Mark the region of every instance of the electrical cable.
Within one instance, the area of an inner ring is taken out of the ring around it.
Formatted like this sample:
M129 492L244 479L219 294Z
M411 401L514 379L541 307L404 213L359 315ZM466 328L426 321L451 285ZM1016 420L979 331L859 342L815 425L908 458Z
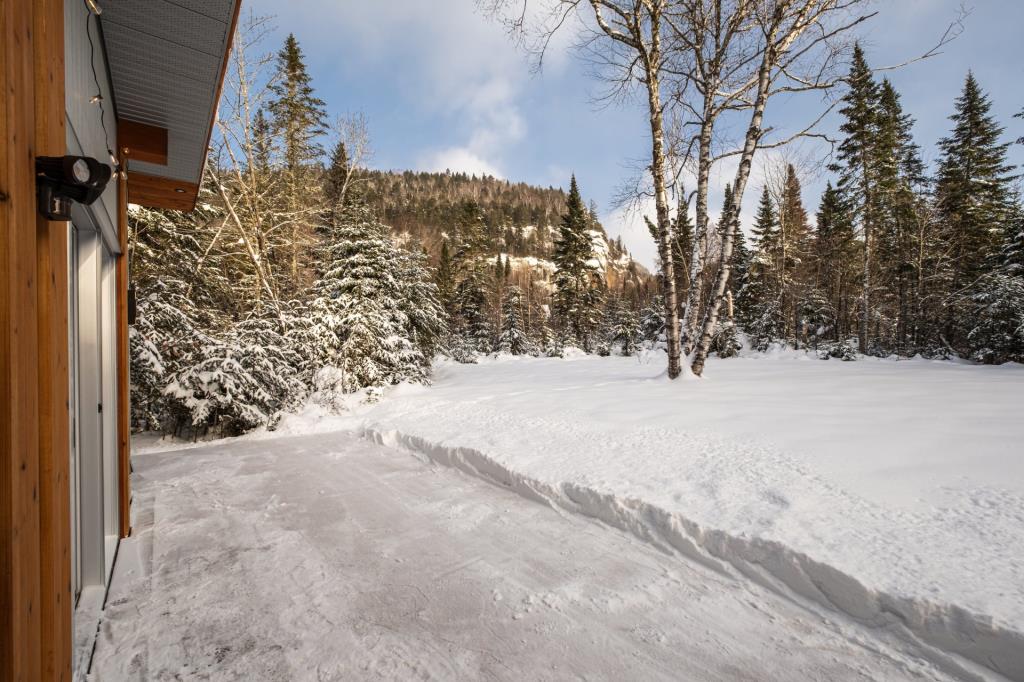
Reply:
M90 19L94 14L87 0L83 0L83 3L86 7L86 33L90 48L90 65L96 90L96 94L92 101L98 104L100 109L100 121L102 130L104 135L104 139L110 159L114 166L115 173L119 175L122 171L121 164L118 158L114 153L110 143L109 134L105 122L105 116L104 99L102 95L102 87L99 80L95 62L95 46L90 29Z

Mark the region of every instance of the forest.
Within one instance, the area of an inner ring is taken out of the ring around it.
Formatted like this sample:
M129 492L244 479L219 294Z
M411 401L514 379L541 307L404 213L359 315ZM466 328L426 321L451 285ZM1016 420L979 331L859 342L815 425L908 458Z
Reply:
M633 260L620 239L610 239L573 176L566 191L459 173L394 172L370 169L368 122L359 115L329 120L293 34L274 54L259 55L263 21L255 18L237 40L197 209L189 213L131 207L130 261L139 315L131 329L132 427L194 437L210 432L229 435L275 424L282 414L312 400L337 410L354 400L375 401L384 387L406 381L428 382L436 355L469 364L488 354L668 354L670 378L679 374L681 356L699 376L708 353L722 357L786 346L826 359L877 356L956 358L991 364L1024 361L1024 215L1017 174L1006 158L1012 138L991 113L991 99L974 75L966 73L960 97L949 103L950 133L936 143L938 163L928 168L893 83L873 71L867 54L857 44L841 77L838 142L826 163L830 181L816 208L804 205L800 167L786 163L766 174L753 224L741 225L739 206L748 176L741 175L724 190L718 222L710 220L706 177L694 193L676 186L677 206L668 207L665 186L653 176L659 211L646 219L661 256L654 275ZM628 49L646 49L638 38Z

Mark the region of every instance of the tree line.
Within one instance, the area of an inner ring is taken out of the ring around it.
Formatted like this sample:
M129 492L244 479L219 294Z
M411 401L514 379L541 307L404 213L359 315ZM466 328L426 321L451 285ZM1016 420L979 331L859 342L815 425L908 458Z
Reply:
M739 208L755 150L766 146L759 125L766 101L748 106L749 93L771 93L774 81L709 92L708 109L731 107L752 115L737 174L724 192L718 224L710 220L707 166L673 146L689 138L657 133L653 152L664 170L682 163L653 186L657 211L647 222L660 254L656 279L632 262L620 241L609 240L573 177L567 192L460 174L389 173L369 170L367 124L360 116L329 120L293 35L275 54L253 57L263 25L257 18L239 36L196 211L187 214L134 207L130 213L129 255L139 314L131 330L133 426L195 436L209 430L230 434L269 424L311 398L337 409L358 398L374 400L382 387L404 381L427 381L438 353L466 363L491 352L559 356L572 347L589 353L634 355L646 347L665 350L671 377L685 356L698 374L706 357L784 344L850 360L859 353L966 357L982 362L1024 361L1024 215L1003 129L991 116L991 103L972 74L953 106L952 130L939 144L940 160L935 175L929 175L894 86L874 75L860 46L853 47L850 69L834 81L845 85L839 141L829 169L834 175L812 220L803 203L800 173L790 164L765 185L749 239L739 223ZM756 57L764 42L747 37L742 67L794 74L783 54ZM650 10L676 6L653 1L633 7L641 18L609 23L598 12L600 34L653 25ZM758 19L781 34L807 32L807 19L790 14ZM659 49L646 29L627 39L623 54L649 58ZM682 191L684 163L697 161L698 189ZM717 69L736 57L724 49ZM670 184L678 202L668 210Z
M951 131L939 143L935 174L929 174L912 133L914 120L903 111L899 94L888 79L876 80L860 47L856 46L848 79L850 86L841 103L841 137L830 170L836 175L823 192L813 225L802 202L800 182L791 164L776 187L764 186L752 231L755 249L748 254L739 234L733 260L738 322L755 349L781 342L796 347L814 346L839 355L862 354L940 357L958 356L989 363L1024 360L1024 267L1024 214L1013 166L1006 161L1010 143L991 112L991 102L972 73L967 75L960 95L952 102Z
M131 278L137 291L138 315L131 331L133 427L187 435L240 433L262 425L274 426L281 415L310 399L340 409L353 398L375 400L380 388L404 381L426 382L438 352L465 363L492 352L559 356L571 345L595 352L636 352L641 341L640 311L653 294L654 283L617 242L607 239L593 209L586 207L573 178L570 193L456 174L400 174L369 171L363 166L368 143L364 121L356 116L328 123L325 103L316 96L296 38L290 35L276 55L250 58L261 24L257 19L235 44L231 75L196 210L190 213L133 207L129 217ZM524 246L527 257L519 257L507 231L526 219L548 241ZM429 249L409 226L441 222ZM403 231L386 224L404 214ZM322 144L333 132L334 142L327 151Z

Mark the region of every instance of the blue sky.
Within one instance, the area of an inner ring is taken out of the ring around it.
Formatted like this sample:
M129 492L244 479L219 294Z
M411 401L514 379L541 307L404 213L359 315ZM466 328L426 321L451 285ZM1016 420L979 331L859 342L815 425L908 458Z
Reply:
M600 108L592 102L600 87L587 76L587 66L572 48L568 31L552 49L541 73L532 73L528 57L511 44L500 27L477 12L473 0L289 0L248 0L246 7L261 15L274 15L275 32L268 37L266 49L276 49L287 33L294 32L304 50L318 95L325 100L332 115L360 112L368 118L374 154L369 165L381 169L460 170L491 173L511 180L565 187L574 171L586 198L596 202L609 233L622 236L639 260L651 265L655 248L637 216L613 209L612 201L622 182L632 175L648 148L643 110L637 101ZM960 37L935 57L887 74L903 97L904 108L918 120L914 132L927 160L935 160L935 144L948 130L952 104L970 68L994 101L994 112L1007 128L1007 139L1024 136L1024 121L1010 117L1024 106L1024 59L1021 55L1024 0L973 0ZM897 63L928 50L958 14L961 0L893 0L874 4L879 13L859 34L873 66ZM800 129L822 104L814 97L770 103L769 122L781 129ZM813 213L828 173L809 173L805 180L805 202ZM744 201L744 216L751 216L765 171L759 165ZM821 155L807 144L780 155L765 156L765 164L783 156L799 159ZM1024 165L1024 147L1014 146L1012 161ZM835 121L826 121L823 130L834 133ZM726 182L724 172L715 182Z

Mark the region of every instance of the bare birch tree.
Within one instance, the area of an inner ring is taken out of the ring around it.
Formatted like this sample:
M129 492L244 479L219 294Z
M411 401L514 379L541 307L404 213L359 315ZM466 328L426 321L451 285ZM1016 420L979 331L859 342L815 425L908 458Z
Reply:
M638 85L646 95L646 109L652 140L650 173L657 216L656 229L665 293L670 378L678 377L680 348L667 187L685 170L695 176L695 219L683 332L692 372L700 376L714 337L720 309L728 287L735 229L724 229L716 263L709 263L709 191L713 168L719 162L736 157L737 165L731 184L734 198L732 215L721 216L723 225L736 225L757 150L780 147L802 137L825 137L815 129L837 103L825 104L802 125L778 137L763 123L769 101L778 95L823 94L844 83L839 71L858 26L877 14L866 9L872 0L546 0L538 0L540 18L532 45L541 59L554 34L575 15L594 28L585 45L601 39L600 74L618 91ZM530 0L479 0L492 11L519 9L508 21L520 37L529 33ZM928 57L956 35L951 27L933 49L919 58ZM703 286L711 279L710 299Z
M656 214L655 228L664 292L669 379L676 379L682 370L679 328L679 313L672 254L672 233L668 186L670 173L666 154L665 111L667 104L662 89L662 83L672 50L663 43L668 27L664 21L674 0L555 0L536 7L539 23L533 27L529 20L530 3L525 0L518 4L518 13L510 16L503 13L517 4L508 0L479 0L482 7L506 17L509 26L536 54L539 66L554 34L572 18L582 19L587 27L584 42L599 59L602 73L614 92L624 92L637 87L642 91L650 134L650 163L647 169L652 183Z
M719 117L736 112L748 115L742 146L737 149L721 151L710 159L712 164L722 159L738 155L739 162L733 181L733 215L721 218L729 225L736 224L755 154L759 149L776 148L808 136L828 138L816 131L817 126L837 102L822 107L820 113L804 127L780 139L767 139L772 130L762 125L769 100L779 94L826 93L843 83L843 77L836 75L836 70L851 44L855 28L876 14L864 10L870 3L866 0L679 0L686 11L682 18L687 21L673 26L683 35L695 25L703 26L708 15L714 18L713 27L718 26L720 15L735 17L735 26L750 26L748 30L740 32L732 50L723 53L718 62L729 80L697 80L695 90L702 93L714 92L715 105L704 109L711 114L700 120L700 127L714 127ZM727 290L735 229L726 229L710 303L692 353L691 369L696 376L701 374L714 337L720 309ZM718 41L719 29L699 33L687 43L695 54L704 48L699 39ZM954 22L931 50L915 59L928 58L956 36L958 23ZM722 88L729 82L737 83L736 87ZM699 64L703 61L694 55L693 62ZM693 72L701 79L702 71ZM686 81L695 80L686 74Z

